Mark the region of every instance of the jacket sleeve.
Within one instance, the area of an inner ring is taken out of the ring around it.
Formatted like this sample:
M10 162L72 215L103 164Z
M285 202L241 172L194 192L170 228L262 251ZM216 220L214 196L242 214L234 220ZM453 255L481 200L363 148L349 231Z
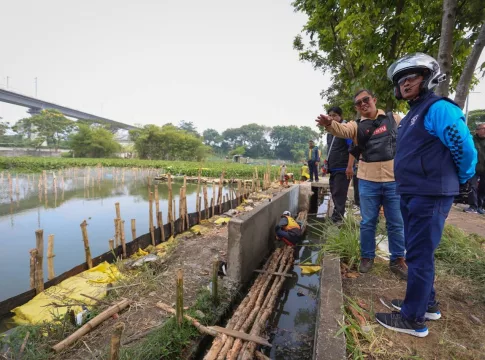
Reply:
M424 125L427 131L433 136L437 136L446 147L450 150L457 169L460 184L463 184L474 176L477 159L477 154L472 137L468 128L466 125L464 115L461 109L453 104L445 100L439 100L431 106L424 120Z
M278 224L276 225L275 230L276 231L277 231L281 228L288 225L288 220L285 216L281 217Z
M332 121L331 125L325 127L328 132L337 137L347 139L352 139L355 143L356 141L357 127L355 122L343 123L339 123L336 121Z

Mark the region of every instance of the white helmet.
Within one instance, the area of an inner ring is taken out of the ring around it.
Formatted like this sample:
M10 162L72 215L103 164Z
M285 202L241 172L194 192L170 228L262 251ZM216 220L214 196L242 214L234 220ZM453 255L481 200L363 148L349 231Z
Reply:
M446 79L446 75L441 73L439 63L432 57L423 53L412 53L414 54L409 54L399 59L390 66L387 71L387 76L395 84L395 95L397 99L402 99L402 95L397 81L404 75L415 72L422 72L424 76L424 81L421 83L420 88L421 92L425 92L430 91L440 83Z
M291 215L290 211L284 211L283 214L283 216L291 216Z

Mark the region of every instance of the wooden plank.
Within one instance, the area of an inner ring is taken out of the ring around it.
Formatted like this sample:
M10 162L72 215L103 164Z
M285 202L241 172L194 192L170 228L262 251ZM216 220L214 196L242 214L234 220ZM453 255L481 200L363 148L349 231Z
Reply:
M294 275L278 272L270 272L262 270L254 270L254 272L260 273L264 273L273 275L282 276L290 278L294 277L292 276Z
M208 328L224 334L228 335L232 337L241 339L246 341L250 341L264 346L272 347L272 345L265 339L261 337L253 335L250 335L246 333L221 327L217 326L209 326Z

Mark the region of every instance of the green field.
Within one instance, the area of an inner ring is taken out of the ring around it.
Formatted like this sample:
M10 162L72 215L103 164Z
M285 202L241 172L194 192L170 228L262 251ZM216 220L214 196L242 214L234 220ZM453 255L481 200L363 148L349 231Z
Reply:
M258 177L262 179L262 174L266 171L267 167L261 165L257 166L227 162L213 162L209 161L200 163L196 162L172 161L131 159L104 159L82 158L46 158L24 157L0 157L0 169L19 172L39 172L43 170L53 170L76 167L95 167L99 165L105 167L154 168L166 173L170 172L173 175L178 175L197 176L199 168L202 168L202 176L211 177L219 177L224 169L226 178L252 178L256 167L258 170ZM299 178L300 170L300 166L288 166L288 172L292 172L296 175L295 179ZM270 166L271 172L273 176L277 175L279 167L275 166Z

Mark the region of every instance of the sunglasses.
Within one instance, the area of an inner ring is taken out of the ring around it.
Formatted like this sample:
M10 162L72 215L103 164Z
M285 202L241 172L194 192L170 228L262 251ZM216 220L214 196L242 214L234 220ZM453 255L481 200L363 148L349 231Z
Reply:
M398 80L398 85L400 85L400 86L405 83L406 80L410 80L411 81L417 78L422 75L418 73L412 73L414 74L409 74L402 77Z
M371 97L369 96L367 96L363 98L354 102L354 104L356 107L360 107L364 104L369 104Z

